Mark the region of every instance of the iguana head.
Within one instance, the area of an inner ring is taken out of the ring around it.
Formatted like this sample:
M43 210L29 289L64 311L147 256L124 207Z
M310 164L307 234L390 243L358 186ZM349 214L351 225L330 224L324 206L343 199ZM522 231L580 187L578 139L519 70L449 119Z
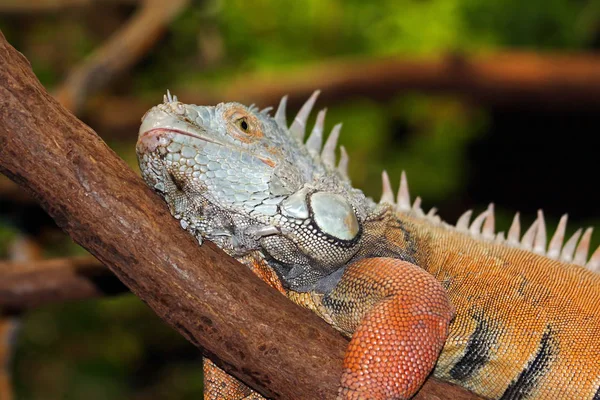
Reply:
M138 157L142 174L147 183L164 197L173 215L181 221L182 226L198 237L212 240L232 255L240 256L250 251L258 250L274 263L288 285L297 289L312 287L322 278L331 274L355 255L360 246L363 223L374 204L359 191L352 188L345 172L348 159L343 148L340 163L335 165L336 142L341 126L336 126L323 147L323 124L325 112L321 110L308 141L303 142L306 121L318 94L316 91L302 108L289 128L285 121L285 97L273 118L268 115L269 109L261 110L236 103L222 103L216 106L200 106L183 104L169 94L164 98L164 102L148 111L142 120L137 148Z

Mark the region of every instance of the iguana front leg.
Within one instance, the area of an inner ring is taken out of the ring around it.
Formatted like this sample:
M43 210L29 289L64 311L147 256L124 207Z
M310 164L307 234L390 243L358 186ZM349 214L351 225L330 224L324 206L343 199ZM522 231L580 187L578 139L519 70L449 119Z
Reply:
M454 315L454 310L448 300L444 290L437 280L420 268L410 263L396 259L379 257L360 260L348 266L339 282L331 292L323 296L312 293L287 292L288 297L293 301L314 311L351 339L346 352L338 400L365 399L407 399L416 393L434 367L447 336L449 324ZM205 399L263 399L260 396L212 364L205 364ZM263 271L261 278L265 279L264 271L268 271L268 266L255 259L251 262L254 272ZM243 260L247 265L250 258Z
M344 359L344 367L338 399L406 399L415 394L432 370L448 334L448 326L454 315L454 311L441 285L429 274L411 263L391 258L371 258L358 261L349 266L336 287L322 299L323 306L328 310L336 328L347 334L353 334Z
M204 387L204 400L265 400L265 398L232 376L228 374L216 365L209 359L204 356L203 363ZM283 294L285 293L280 281L274 271L269 266L259 252L252 252L237 259L247 266L260 278L266 283Z

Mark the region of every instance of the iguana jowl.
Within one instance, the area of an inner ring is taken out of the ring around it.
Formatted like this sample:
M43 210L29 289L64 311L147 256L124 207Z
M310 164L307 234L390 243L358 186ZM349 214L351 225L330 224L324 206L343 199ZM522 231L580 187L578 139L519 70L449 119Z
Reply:
M387 174L383 174L384 192L379 205L352 187L346 173L348 157L343 147L337 167L335 153L341 125L337 124L323 145L324 110L320 112L308 139L304 142L305 124L319 92L315 92L301 109L288 129L285 114L285 96L273 118L265 111L231 102L208 107L184 104L168 93L163 103L148 111L142 121L137 149L143 179L163 197L183 228L199 238L213 241L294 302L311 309L351 339L345 358L339 398L405 399L413 395L433 368L435 376L458 384L485 397L497 399L600 399L600 274L600 248L587 260L591 230L578 231L563 246L566 217L562 219L548 246L542 214L522 237L517 214L508 234L495 233L492 207L470 222L471 212L465 213L454 226L444 223L437 215L422 212L419 198L411 205L404 173L395 202ZM260 398L207 362L207 398Z

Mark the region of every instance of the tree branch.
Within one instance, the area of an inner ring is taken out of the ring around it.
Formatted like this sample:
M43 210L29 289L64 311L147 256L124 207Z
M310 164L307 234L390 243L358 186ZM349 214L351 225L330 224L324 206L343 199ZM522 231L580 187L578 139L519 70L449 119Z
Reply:
M0 200L8 200L13 202L24 203L32 203L31 197L27 194L17 185L13 182L7 179L3 176L0 176Z
M18 313L45 305L67 301L93 298L127 292L127 288L118 280L112 272L96 259L92 257L75 257L40 261L16 262L0 262L0 309L7 313Z
M96 91L107 83L116 75L132 65L151 48L172 19L188 4L188 0L144 0L134 16L105 43L69 74L61 86L56 90L56 97L65 107L76 113L85 102L91 92Z
M332 397L340 374L342 350L346 341L307 310L297 307L275 291L268 288L246 268L209 243L200 247L194 238L184 232L170 215L163 201L148 189L137 175L103 143L93 131L71 115L46 92L32 73L28 62L0 37L0 170L29 191L68 234L114 272L124 283L162 318L188 339L213 357L231 373L270 397L289 398Z
M183 102L197 104L215 104L222 101L239 101L243 103L255 103L261 106L276 105L284 94L291 94L290 105L302 104L315 88L322 89L321 99L330 104L353 95L364 96L374 99L384 100L403 92L413 92L457 95L475 103L504 107L517 107L570 110L600 110L600 56L591 54L564 54L500 53L491 55L468 56L453 55L429 59L408 59L404 58L331 60L274 73L249 73L218 87L209 84L170 88ZM103 96L89 102L86 115L97 127L105 127L106 131L122 132L137 127L139 115L145 112L152 104L135 98ZM162 94L157 93L156 98L160 98Z
M161 318L207 354L227 371L268 397L294 399L334 398L340 377L342 357L347 342L328 325L310 312L295 305L262 282L247 269L210 243L199 246L193 237L181 229L164 204L102 141L94 132L62 107L47 93L34 76L26 59L9 45L0 33L0 170L29 191L68 234L114 272L116 276L153 309ZM463 391L463 399L477 398Z

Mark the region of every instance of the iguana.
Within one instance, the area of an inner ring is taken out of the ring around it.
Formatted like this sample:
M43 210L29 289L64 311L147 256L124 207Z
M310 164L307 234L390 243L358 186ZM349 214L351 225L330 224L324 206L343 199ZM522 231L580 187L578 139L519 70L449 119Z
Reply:
M470 222L472 211L468 211L453 225L443 222L434 212L424 213L418 198L411 204L405 173L401 176L399 194L394 198L388 176L383 172L383 196L378 204L351 186L347 173L348 155L342 146L339 163L335 155L341 124L336 125L323 145L324 110L319 112L308 140L304 140L307 119L318 96L316 91L302 107L289 127L286 121L286 96L271 118L271 108L261 110L234 102L202 107L182 103L169 93L143 117L136 151L144 180L164 198L174 217L201 242L209 239L254 271L259 277L293 301L312 310L351 340L345 358L338 399L406 399L415 393L431 371L441 379L458 384L482 396L495 399L600 399L600 274L600 248L588 259L591 230L578 231L563 245L567 216L563 216L548 245L543 214L522 236L518 213L507 235L495 232L493 205ZM262 398L207 361L205 398Z

